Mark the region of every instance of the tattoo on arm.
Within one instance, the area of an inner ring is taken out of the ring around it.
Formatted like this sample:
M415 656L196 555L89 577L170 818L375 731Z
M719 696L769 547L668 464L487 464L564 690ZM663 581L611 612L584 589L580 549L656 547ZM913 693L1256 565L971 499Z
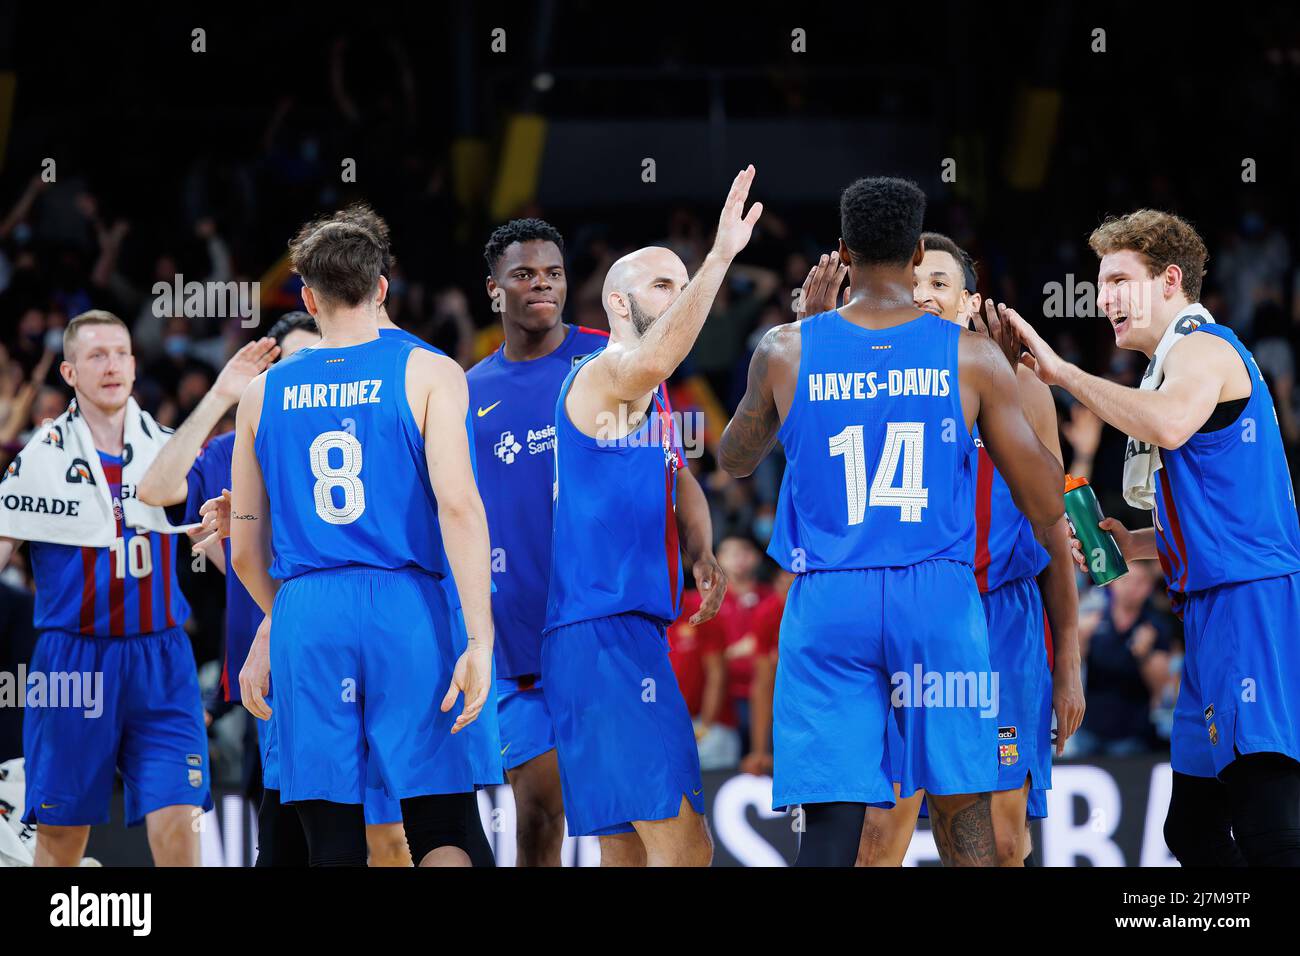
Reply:
M724 470L732 474L746 474L752 471L774 446L780 425L780 416L767 381L771 347L769 334L762 339L751 360L748 376L747 390L735 414L725 429L720 446L720 462Z
M244 514L232 512L231 516L233 520L248 520L253 521L258 520L260 516L253 514Z

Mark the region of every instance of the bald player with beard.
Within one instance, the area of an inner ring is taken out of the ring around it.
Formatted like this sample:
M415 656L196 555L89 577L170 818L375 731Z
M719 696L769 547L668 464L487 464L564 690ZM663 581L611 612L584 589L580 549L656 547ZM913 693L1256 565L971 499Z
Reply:
M755 172L751 165L736 176L720 217L714 245L692 281L680 259L667 248L647 247L616 261L605 280L603 299L611 329L609 344L588 356L565 378L556 403L556 474L551 572L541 659L543 686L554 727L566 815L571 835L599 835L603 865L708 866L713 853L704 813L700 768L691 719L670 665L665 629L679 614L682 577L675 516L677 475L684 462L662 384L691 350L733 258L745 247L762 210L756 202L745 216L744 207Z

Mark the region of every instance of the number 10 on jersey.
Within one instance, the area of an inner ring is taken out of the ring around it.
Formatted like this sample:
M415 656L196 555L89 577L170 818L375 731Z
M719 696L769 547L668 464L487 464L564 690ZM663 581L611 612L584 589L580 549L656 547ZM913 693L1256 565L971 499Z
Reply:
M888 422L883 448L868 494L866 478L863 425L849 425L828 440L830 457L844 457L844 466L848 525L853 526L863 523L866 507L896 507L900 509L899 520L905 522L921 522L923 509L928 507L928 489L923 486L924 422ZM894 485L893 480L901 462L902 466L900 484Z

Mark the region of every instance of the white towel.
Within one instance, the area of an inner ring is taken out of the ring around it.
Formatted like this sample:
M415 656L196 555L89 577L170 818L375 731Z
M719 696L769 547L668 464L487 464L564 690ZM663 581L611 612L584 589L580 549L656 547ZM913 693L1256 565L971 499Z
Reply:
M21 540L87 547L110 547L117 536L116 518L108 484L90 432L74 400L62 416L37 431L0 480L0 535ZM142 477L173 431L162 427L132 399L128 400L124 432L122 509L124 525L145 532L182 533L186 526L172 526L162 508L141 503L130 491Z
M1123 476L1123 497L1134 509L1153 510L1155 503L1155 475L1161 466L1159 448L1131 437L1127 439ZM1163 380L1163 365L1169 351L1178 340L1203 324L1214 324L1214 318L1200 303L1194 303L1181 310L1165 331L1150 361L1139 386L1141 390L1157 390Z

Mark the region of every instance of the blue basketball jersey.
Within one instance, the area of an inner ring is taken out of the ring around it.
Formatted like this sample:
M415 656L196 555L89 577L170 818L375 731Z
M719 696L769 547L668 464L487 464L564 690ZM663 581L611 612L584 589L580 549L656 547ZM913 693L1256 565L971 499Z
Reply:
M395 337L383 337L347 348L305 348L267 371L263 406L255 443L270 503L274 557L271 576L284 580L314 570L359 566L389 569L415 567L443 577L447 572L422 435L405 396L406 370L413 344Z
M137 531L123 522L122 499L135 495L134 487L121 481L125 458L99 453L116 521L116 539L111 547L99 548L32 542L29 549L36 592L33 626L38 630L57 629L84 636L115 637L161 632L185 623L191 612L176 580L176 535ZM88 467L82 473L82 480L91 480Z
M379 328L380 338L388 338L392 340L408 342L415 346L440 356L447 357L446 353L412 333L399 328ZM472 470L477 478L477 468L476 453L473 440L472 417L472 410L467 410L466 423L466 430L469 441L469 451Z
M580 360L607 343L608 333L570 325L563 343L551 354L529 361L511 361L505 357L504 345L468 372L474 442L479 463L478 484L486 511L493 551L493 615L497 636L495 652L498 677L509 678L540 673L540 641L546 621L547 596L551 571L556 401L566 377Z
M552 555L545 630L593 619L628 613L642 614L666 626L678 617L683 579L680 564L675 505L677 471L684 463L663 385L657 389L643 422L624 439L607 440L590 437L572 425L564 408L566 396L579 369L599 353L601 348L582 361L565 378L555 405L555 459Z
M800 365L792 405L778 433L787 459L768 553L784 568L794 572L908 566L936 558L971 564L974 549L973 438L965 423L959 388L958 344L962 329L930 313L886 330L859 327L832 311L802 320Z
M1219 324L1206 324L1189 334L1211 334L1233 345L1251 377L1252 389L1248 402L1234 423L1216 431L1195 433L1180 449L1160 450L1161 467L1156 473L1156 505L1154 512L1158 553L1171 592L1191 592L1226 584L1276 577L1300 570L1300 534L1294 493L1273 401L1254 358L1229 328Z
M1023 578L1036 578L1049 564L1049 553L1038 543L1029 520L1017 509L1008 486L996 469L976 430L975 557L974 569L980 593L987 593L1009 582Z

